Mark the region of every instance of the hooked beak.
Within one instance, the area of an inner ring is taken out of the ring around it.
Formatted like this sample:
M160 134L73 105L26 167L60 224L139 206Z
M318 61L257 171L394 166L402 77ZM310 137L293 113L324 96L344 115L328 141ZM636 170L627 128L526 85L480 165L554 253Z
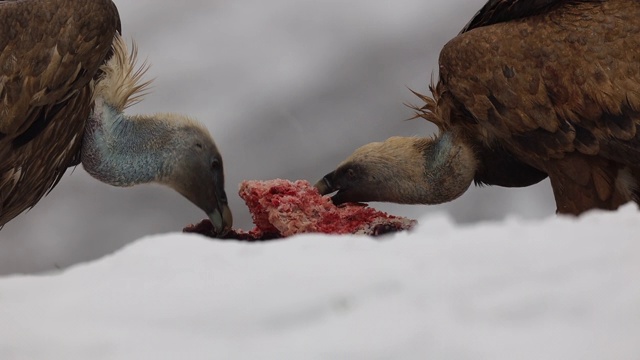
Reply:
M329 178L334 173L329 173L320 180L313 186L318 189L319 193L322 195L326 195L331 193L337 190L332 185L332 183Z
M340 205L344 203L354 201L354 200L350 198L350 192L337 183L336 178L335 171L326 175L313 186L318 189L319 193L324 196L336 192L331 197L332 202L336 205Z
M213 210L208 216L214 228L216 234L222 236L226 235L232 227L233 223L233 217L230 209L227 203L225 194L221 194L223 195L222 199L217 202L217 206Z

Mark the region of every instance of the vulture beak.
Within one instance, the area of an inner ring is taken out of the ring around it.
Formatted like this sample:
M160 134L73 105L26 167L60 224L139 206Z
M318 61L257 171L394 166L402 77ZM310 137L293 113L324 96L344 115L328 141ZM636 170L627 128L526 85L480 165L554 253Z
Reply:
M215 230L216 234L223 236L231 229L233 222L233 218L229 207L226 203L224 204L219 204L208 216Z
M222 186L217 186L214 197L215 197L213 210L207 213L208 216L214 228L217 235L224 236L231 228L233 224L233 217L229 207L225 190Z
M233 216L228 204L227 196L224 187L224 180L222 171L217 171L213 172L198 172L197 174L206 176L204 179L200 177L194 181L188 180L193 186L179 192L200 209L207 215L214 229L215 235L220 236L226 235L232 227L233 223ZM175 187L176 191L183 189L183 187Z
M329 194L337 190L333 188L330 178L333 173L329 173L320 180L313 186L318 189L319 193L324 196L325 195Z
M339 178L335 170L325 176L313 186L318 189L319 193L324 196L335 192L335 194L331 196L331 200L335 205L339 205L348 202L356 202L361 200L354 198L352 191L349 191L349 186L343 186L348 183Z

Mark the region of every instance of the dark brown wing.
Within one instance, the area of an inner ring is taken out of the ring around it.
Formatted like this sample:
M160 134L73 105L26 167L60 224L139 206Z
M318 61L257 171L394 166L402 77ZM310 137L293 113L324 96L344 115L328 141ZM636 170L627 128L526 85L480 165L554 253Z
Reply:
M498 23L461 34L446 45L440 57L440 85L444 97L451 96L452 102L460 105L468 116L466 120L457 121L455 125L465 128L491 146L498 143L516 157L550 174L554 171L569 171L568 177L598 189L598 196L604 200L610 190L603 190L616 179L615 169L608 160L635 169L640 163L640 135L637 130L640 125L640 57L637 51L640 47L640 2L633 0L610 0L606 1L566 1L549 11L517 21ZM585 166L559 166L554 169L550 167L572 157L573 164L586 161ZM597 161L599 169L592 168Z
M27 208L33 206L59 179L66 169L77 157L80 148L84 125L92 106L90 81L94 78L110 52L114 33L120 30L120 22L116 6L109 0L76 1L70 0L29 1L0 1L0 100L0 226Z
M497 24L460 35L447 44L441 53L440 64L440 80L449 92L466 110L478 125L487 131L488 138L509 139L534 153L550 158L559 157L566 152L577 151L587 154L596 154L605 149L621 148L634 141L640 116L640 64L636 50L640 45L640 3L633 0L618 0L605 3L583 3L566 6L523 22Z
M532 16L537 15L550 10L554 7L570 3L585 2L601 2L606 0L489 0L474 16L459 33L463 33L475 28Z
M57 103L84 87L94 75L110 48L114 31L119 25L119 18L114 4L109 0L87 1L60 0L54 1L8 1L0 2L1 31L0 36L0 63L2 67L0 71L0 115L0 133L7 136L21 135L32 126L37 116L26 116L36 107Z

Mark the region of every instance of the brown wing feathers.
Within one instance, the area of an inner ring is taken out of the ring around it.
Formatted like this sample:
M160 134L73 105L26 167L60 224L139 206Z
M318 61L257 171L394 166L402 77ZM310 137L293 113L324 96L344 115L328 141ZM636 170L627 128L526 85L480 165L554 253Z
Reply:
M92 106L90 81L96 77L99 66L103 64L110 51L113 35L121 28L117 10L111 1L103 0L85 1L63 0L41 1L1 1L0 4L0 72L0 163L0 226L37 202L57 182L64 172L78 157L84 125Z
M487 26L493 24L515 20L533 16L547 12L560 5L569 4L573 4L583 2L603 2L607 0L489 0L474 16L464 27L460 32L463 33L478 27Z
M633 0L554 1L544 0L490 0L465 27L462 32L445 46L440 55L440 81L432 89L435 101L427 102L417 113L444 129L453 129L464 134L475 147L481 164L475 182L509 186L526 186L549 174L560 212L578 213L593 207L612 209L631 199L637 199L640 168L640 135L636 129L640 124L640 66L636 49L640 49L640 4Z
M608 152L614 154L618 148L629 151L628 141L635 139L640 113L632 109L640 109L637 93L640 82L640 63L633 60L633 52L619 51L608 51L597 55L602 63L609 63L609 73L602 72L601 67L582 56L583 51L595 53L603 42L612 49L620 48L624 37L625 46L635 49L640 45L640 35L637 30L609 40L607 36L609 26L624 26L623 22L634 21L640 14L636 5L624 9L625 15L616 15L618 24L595 24L587 17L563 15L563 19L572 24L572 36L585 45L581 47L571 47L566 43L567 31L554 25L549 16L533 26L529 23L504 23L484 28L482 32L466 33L449 43L441 53L441 76L447 85L447 90L481 122L480 126L491 129L493 137L511 138L532 153L549 157L557 157L566 152L577 151L590 155L598 153L604 145ZM534 33L534 26L538 39L522 39L521 34ZM623 73L628 81L622 82L614 80ZM618 1L619 7L624 7L626 1ZM548 33L543 37L539 36L542 31ZM585 5L585 12L591 8Z

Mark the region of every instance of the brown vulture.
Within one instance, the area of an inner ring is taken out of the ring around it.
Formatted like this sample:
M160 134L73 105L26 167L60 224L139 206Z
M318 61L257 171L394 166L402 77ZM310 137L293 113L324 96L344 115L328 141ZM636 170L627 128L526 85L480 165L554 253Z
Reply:
M217 231L221 234L232 226L232 217L227 202L221 156L206 127L184 116L174 114L124 115L123 110L140 99L148 82L141 81L146 67L135 69L135 47L130 54L120 35L120 19L115 5L109 0L21 0L17 1L0 1L0 125L0 227L34 205L57 184L67 168L81 163L94 178L115 186L131 186L136 184L154 182L170 186L208 214Z
M455 37L444 46L439 56L439 81L430 85L431 97L419 95L426 104L415 108L417 115L437 125L439 132L434 138L412 138L394 137L382 142L368 144L360 148L316 184L323 195L337 191L333 198L335 203L376 201L433 204L451 201L465 192L471 183L515 187L529 186L549 177L559 213L578 214L593 208L614 209L629 201L638 201L640 188L640 134L636 131L640 123L640 0L490 0Z

